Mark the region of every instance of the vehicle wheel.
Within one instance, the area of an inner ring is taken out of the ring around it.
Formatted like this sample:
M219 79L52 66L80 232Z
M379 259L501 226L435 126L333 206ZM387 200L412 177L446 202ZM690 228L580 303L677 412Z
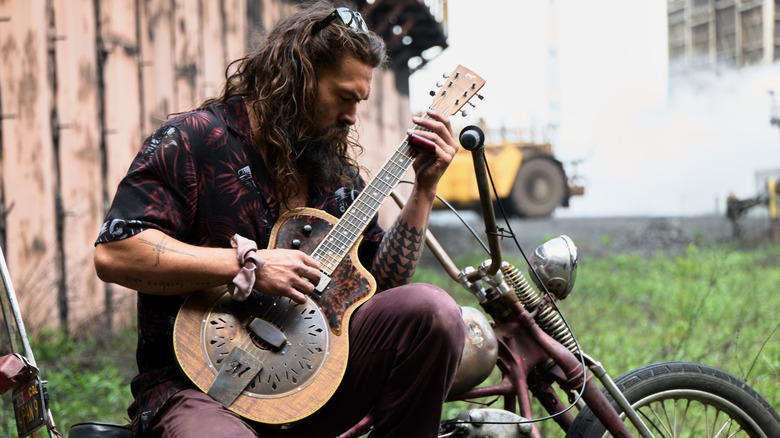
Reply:
M558 205L562 203L566 188L566 179L565 174L559 164L552 160L545 158L535 158L523 163L516 176L510 195L511 205L517 215L525 217L545 217L550 215Z
M703 365L684 362L667 362L649 365L629 372L616 379L616 384L651 431L655 437L780 437L780 417L768 403L746 383L723 371ZM566 437L609 437L604 427L586 407L575 419ZM633 436L641 436L628 421L620 409L621 416L627 424ZM611 403L618 409L611 397L607 396Z

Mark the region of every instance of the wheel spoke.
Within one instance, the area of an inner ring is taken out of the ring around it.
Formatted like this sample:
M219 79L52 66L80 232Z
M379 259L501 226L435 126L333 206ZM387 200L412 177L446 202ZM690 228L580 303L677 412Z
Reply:
M620 377L616 381L626 397L656 438L761 438L780 437L780 417L764 399L744 383L723 371L702 365L677 362L668 362L661 364L654 364L630 372ZM582 422L577 416L568 436L602 436L604 429L602 424L592 422L593 413L583 412ZM621 417L626 422L632 434L637 434L622 412Z
M738 433L743 431L743 428L737 424L737 428L734 432L729 434L727 438L731 438L737 436ZM730 422L733 423L733 421Z
M688 400L686 400L685 408L684 408L681 416L680 425L681 431L684 430L686 423L687 425L688 414L690 411L691 406L691 402ZM695 418L693 421L694 421L695 424ZM693 438L693 435L690 436Z
M671 424L669 420L668 411L664 403L662 401L659 405L664 414L662 419L659 415L656 415L661 425L665 431L665 436L674 437L674 433L670 426Z
M659 422L653 421L652 417L659 418L655 415L651 416L647 414L645 409L638 409L638 413L646 420L645 423L651 425L653 429L655 429L659 434L663 434L663 431L659 427ZM655 414L651 408L647 408L651 411L651 413Z
M712 438L731 438L754 435L747 432L729 413L710 403L709 401L683 397L651 401L638 408L638 412L644 419L646 424L655 431L656 437L671 438L684 437L697 438L701 437Z

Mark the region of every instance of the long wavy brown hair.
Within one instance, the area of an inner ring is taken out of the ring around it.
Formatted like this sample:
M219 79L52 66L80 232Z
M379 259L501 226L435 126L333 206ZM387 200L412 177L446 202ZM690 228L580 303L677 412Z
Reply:
M251 102L260 127L254 134L257 141L262 143L269 173L284 203L300 191L298 157L319 135L315 122L315 103L318 87L318 75L347 56L351 56L373 67L381 66L386 60L385 46L382 38L372 32L355 32L336 19L313 35L312 26L330 14L338 5L328 0L311 3L283 19L262 38L254 50L246 56L233 62L226 70L226 83L221 96L206 102L225 101L234 96L243 96L246 101ZM331 178L345 183L356 177L361 170L354 157L363 152L354 135L332 135L327 138L334 143L328 150Z

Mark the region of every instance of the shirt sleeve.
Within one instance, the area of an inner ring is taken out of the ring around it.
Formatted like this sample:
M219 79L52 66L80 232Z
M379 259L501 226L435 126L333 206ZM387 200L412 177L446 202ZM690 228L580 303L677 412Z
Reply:
M191 225L196 203L196 183L193 159L186 134L173 124L167 124L162 126L147 138L131 165L127 174L120 183L99 235L96 243L125 239L150 228L157 229L174 237L184 240Z

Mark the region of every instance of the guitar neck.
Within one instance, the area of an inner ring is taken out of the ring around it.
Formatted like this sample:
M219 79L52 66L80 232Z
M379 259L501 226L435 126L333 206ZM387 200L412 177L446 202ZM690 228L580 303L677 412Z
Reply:
M413 162L414 152L407 137L374 178L359 195L337 223L325 237L312 254L321 264L321 270L328 275L332 274L357 241L371 220ZM447 116L455 115L481 88L486 81L460 64L446 79L437 92L430 93L434 98L430 108ZM426 130L416 125L414 130Z
M414 152L408 138L401 143L393 154L373 179L360 193L340 219L313 252L312 256L320 261L322 271L330 276L347 254L399 182L414 160ZM424 129L418 126L414 128L418 130Z

